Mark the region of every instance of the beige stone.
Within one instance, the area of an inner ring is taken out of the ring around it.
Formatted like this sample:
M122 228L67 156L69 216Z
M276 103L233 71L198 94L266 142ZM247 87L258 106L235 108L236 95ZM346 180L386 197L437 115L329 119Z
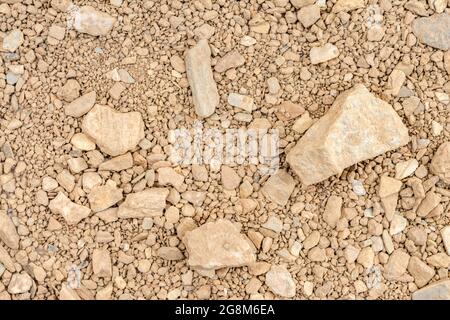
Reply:
M334 45L330 43L326 43L324 46L311 48L310 53L310 58L311 62L313 65L318 64L337 58L339 55L339 49Z
M126 153L126 154L115 157L100 164L98 168L99 171L116 171L116 172L128 169L132 167L133 165L133 158L131 154L132 153Z
M279 266L273 265L266 275L265 283L273 293L282 297L286 298L290 298L295 296L296 292L296 285L291 275L287 269L283 266Z
M168 260L173 261L180 260L184 259L184 256L182 252L178 248L174 247L162 247L158 249L158 256L164 259L164 260Z
M112 267L110 254L108 250L106 249L94 249L92 256L92 261L93 271L94 273L97 277L108 278L112 276Z
M216 64L214 68L216 72L222 73L232 68L236 68L241 66L246 63L245 62L245 58L236 50L232 50L219 59Z
M113 157L123 154L130 150L134 149L144 137L144 125L141 114L137 112L122 113L118 112L107 106L95 105L84 118L81 126L84 133L93 139L102 151Z
M19 241L20 239L16 229L16 227L11 219L4 210L0 210L0 240L7 246L12 249L18 249L19 247Z
M92 92L87 93L68 104L64 107L64 111L66 115L74 117L80 117L84 115L90 111L94 105L96 100L96 92L94 91L90 91Z
M94 36L105 36L110 32L114 25L116 18L115 18L104 12L99 11L94 8L90 6L84 6L74 11L73 18L73 26L75 30L81 33L85 33Z
M160 168L157 170L158 176L158 183L162 186L173 186L177 189L180 189L184 181L184 176L181 174L177 172L172 168L168 167L162 167L164 168Z
M281 206L285 206L287 203L295 187L295 182L293 178L284 170L278 170L278 172L270 177L263 186L262 191L263 195L271 201L276 203Z
M415 171L418 168L419 164L417 160L413 158L409 160L397 163L395 167L395 178L401 180L407 177L412 175Z
M29 291L33 285L33 279L27 273L23 272L24 273L14 273L12 276L7 289L10 294L20 294L25 293Z
M96 146L95 144L89 137L82 133L75 133L71 140L71 144L76 148L83 151L88 151L95 150Z
M433 283L419 290L415 291L412 295L412 300L450 300L450 280L445 279Z
M445 226L447 227L442 228L440 232L441 234L444 246L448 255L450 255L450 226Z
M414 278L416 285L420 288L424 286L432 279L435 274L435 273L434 269L429 266L417 257L414 256L410 258L408 267L408 271Z
M405 273L407 269L409 263L410 257L406 252L400 249L396 249L391 255L384 269L384 276L387 280L391 280L395 281Z
M117 188L113 183L107 183L107 184L100 186L94 186L88 196L89 201L91 210L95 213L95 212L99 212L107 209L111 207L123 199L122 189Z
M65 85L60 88L57 93L57 96L61 99L67 102L71 102L78 98L80 94L81 88L81 87L77 80L73 79L69 79L65 84Z
M450 142L445 142L441 144L435 153L431 162L430 168L431 172L435 174L446 183L450 185Z
M396 179L383 175L380 179L380 183L378 193L379 197L382 198L386 197L399 192L400 191L402 186L402 182Z
M62 215L66 222L70 225L76 225L82 220L89 216L91 209L73 202L66 196L60 191L57 196L52 200L51 200L49 204L49 208L52 213Z
M320 8L318 5L314 4L312 5L305 6L300 9L297 14L299 20L303 26L303 27L308 28L312 26L316 22L320 19Z
M188 255L188 264L192 267L196 267L204 269L212 269L214 270L226 267L238 267L248 265L254 262L256 258L255 254L255 250L250 241L245 235L241 234L238 228L230 221L221 219L215 222L208 222L201 226L191 231L186 232L183 239Z
M375 97L362 85L356 85L354 88L343 93L337 98L327 114L320 119L306 132L293 149L287 154L287 161L293 170L300 178L303 184L309 185L322 181L335 174L339 174L346 168L356 163L375 157L388 151L393 150L408 143L409 139L408 132L401 119L389 104Z
M7 250L0 244L0 265L3 265L6 269L7 270L12 273L16 271L16 270L13 259L12 258L9 254Z
M292 119L296 119L298 116L302 115L305 111L304 107L299 104L291 102L292 101L284 101L284 102L277 106L276 107L277 110L276 115L281 121L288 121Z
M440 203L441 199L441 195L432 191L428 191L430 192L427 192L425 197L422 201L417 209L417 215L420 217L424 217L428 216L433 209Z
M314 121L310 116L309 112L306 112L300 116L294 123L292 127L293 130L301 134L302 134L310 128L314 123Z
M221 178L224 189L228 190L232 190L236 189L239 185L241 181L241 177L231 168L227 166L223 165L221 168Z
M335 196L333 195L328 198L323 215L324 220L331 228L335 228L337 223L341 216L341 212L342 206L343 201L341 197Z
M365 7L365 5L364 0L338 0L334 5L332 9L332 12L336 13L343 12L347 12Z
M121 218L140 218L158 216L162 215L166 205L166 200L169 194L169 190L165 188L151 188L136 193L128 194L125 201L119 206L118 216Z

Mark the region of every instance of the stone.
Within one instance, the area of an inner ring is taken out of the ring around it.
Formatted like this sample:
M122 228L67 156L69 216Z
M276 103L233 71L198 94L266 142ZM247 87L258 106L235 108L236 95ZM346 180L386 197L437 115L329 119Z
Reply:
M406 227L408 223L407 219L402 216L398 214L394 214L392 221L390 223L390 230L389 228L390 235L395 235L401 233Z
M427 258L427 263L437 268L443 268L447 269L450 265L450 256L442 252L440 252Z
M308 130L314 123L314 121L310 116L309 112L306 112L300 116L294 123L292 127L293 130L301 134L302 134Z
M382 198L386 197L399 192L402 186L402 182L396 179L383 175L380 179L380 184L378 192L379 197Z
M429 0L428 3L429 4L431 8L433 8L436 13L440 13L444 12L444 11L447 6L447 4L448 0Z
M269 216L268 220L262 225L263 228L274 231L274 232L279 233L281 232L283 228L283 224L281 220L278 217L274 216Z
M108 106L95 105L87 114L84 118L81 125L83 133L92 138L100 149L102 151L113 157L123 154L130 150L134 149L144 137L144 123L141 114L138 112L121 113L116 111Z
M404 7L408 10L418 15L423 16L428 16L428 15L425 3L417 0L413 0L407 2Z
M427 45L440 50L450 50L450 28L448 27L450 24L450 13L443 13L441 14L437 14L430 17L426 17L416 18L412 23L412 30L414 34L419 40L421 42Z
M413 241L415 245L422 246L426 244L427 238L427 234L424 228L419 226L414 226L410 228L407 233L407 237L412 241Z
M88 198L90 205L91 210L95 213L105 210L111 207L123 199L123 193L122 189L117 188L114 183L108 183L108 181L105 185L99 186L94 186L91 191L88 195Z
M228 102L231 106L236 107L248 112L252 112L254 104L254 100L251 97L243 95L236 93L230 93L228 96Z
M81 299L75 290L69 287L68 286L67 284L63 284L61 287L61 289L59 295L59 300L65 301L68 300L81 300Z
M295 296L296 292L296 285L291 275L287 269L282 266L278 266L274 265L266 274L265 283L273 293L282 297L287 298L291 298Z
M123 92L126 88L122 83L118 82L116 82L110 89L108 93L109 93L110 97L114 99L115 100L119 100Z
M334 45L327 42L324 46L311 48L310 53L310 58L311 62L313 65L322 63L333 59L338 57L339 56L339 52L338 48Z
M235 170L227 166L223 165L222 164L221 171L221 178L224 189L229 190L233 190L237 188L240 184L241 182L241 178L235 171Z
M275 107L277 108L276 117L282 121L288 121L292 119L294 119L301 115L305 112L305 110L300 104L296 104L289 101L286 101Z
M420 217L425 217L430 214L431 211L440 203L441 199L441 195L432 191L428 191L430 192L427 192L425 197L422 201L417 209L417 215Z
M361 249L358 248L352 245L348 245L344 250L344 256L348 264L349 263L354 263L357 259L360 253Z
M388 280L394 281L401 277L407 270L408 264L409 264L410 256L405 252L399 249L393 251L384 269L384 277Z
M110 278L112 275L112 266L110 254L108 250L106 249L94 249L92 256L92 268L93 272L97 277L106 278Z
M4 210L0 210L0 239L5 245L14 250L19 249L19 243L20 239L15 226L12 220L11 219Z
M397 205L398 199L398 193L396 193L389 196L380 199L385 213L386 219L391 222L394 216Z
M444 279L433 283L419 290L415 291L412 295L412 300L450 300L450 280Z
M450 226L447 226L442 229L441 230L441 235L443 242L445 248L448 255L450 256Z
M362 248L358 255L357 262L363 266L364 268L368 269L372 267L374 263L375 254L371 246L363 248Z
M390 95L397 96L398 96L401 88L406 80L406 75L403 71L396 68L395 68L390 75L387 82L386 87L385 93Z
M397 179L401 180L407 177L412 175L418 167L419 165L418 161L416 159L412 158L412 159L406 161L400 162L396 164L395 169L396 174L395 175L395 179Z
M214 68L215 72L222 73L230 69L239 67L245 64L245 58L236 50L232 50L219 59L216 64Z
M206 192L202 191L194 191L190 190L182 193L181 196L182 198L191 203L195 206L201 206L205 200L206 198Z
M214 112L219 103L219 96L216 83L214 79L211 67L211 52L207 40L200 40L195 47L187 51L185 59L187 78L191 89L195 111L198 116L203 118L211 116Z
M61 41L64 39L66 30L65 28L57 25L53 25L49 28L48 35L48 36L53 38L59 41Z
M297 9L299 9L305 6L311 5L315 3L317 1L315 0L290 0L291 4Z
M341 212L342 206L343 201L341 197L335 196L333 195L328 198L323 215L324 220L331 228L335 228L341 216Z
M71 158L67 160L67 162L70 172L74 173L75 174L81 173L84 170L88 168L88 165L84 159L84 158L79 157L77 158Z
M58 182L54 179L50 177L44 177L42 180L42 189L47 192L50 191L52 191L58 187Z
M51 200L49 204L49 208L52 213L62 215L68 225L76 225L82 220L89 216L91 212L91 209L73 202L63 193L59 192L57 196L52 200Z
M263 195L271 201L281 206L285 206L287 203L295 187L295 182L291 175L285 170L278 170L278 172L270 177L266 182L262 188Z
M33 285L33 280L30 275L24 272L20 273L14 273L12 276L7 289L10 294L20 294L24 293L29 292Z
M81 33L85 33L94 36L105 36L110 32L114 25L116 18L115 18L104 12L99 11L94 8L90 6L83 6L73 12L73 28L77 31Z
M338 0L334 5L332 9L333 14L334 13L345 12L349 12L357 9L364 8L365 6L364 0Z
M220 219L215 222L208 222L197 228L191 231L186 232L182 240L185 245L188 255L188 262L189 266L204 269L214 270L229 267L236 267L245 266L255 262L256 258L254 247L246 236L240 233L240 231L231 221Z
M119 207L118 216L121 218L141 218L158 216L162 215L166 205L166 200L169 194L169 190L165 188L150 188L136 193L128 194L125 200Z
M449 50L445 52L444 57L444 67L448 74L450 75L450 50Z
M95 144L89 137L82 133L75 133L71 139L71 144L76 148L83 151L88 151L95 150L96 146Z
M75 186L75 177L67 170L63 170L57 175L56 179L59 184L68 192L72 192Z
M175 261L184 259L184 256L182 252L178 248L174 247L163 247L159 248L157 253L159 257L163 258L164 260Z
M69 79L65 84L65 85L60 88L57 93L58 98L67 102L71 102L78 98L80 94L81 88L80 84L74 79Z
M6 268L5 269L12 273L16 271L16 270L13 259L11 257L6 249L0 244L0 265L2 265ZM3 272L0 272L0 276L1 278L1 273Z
M115 157L100 164L98 168L99 171L113 171L117 172L128 169L132 167L133 167L133 159L132 154L128 152L129 153Z
M308 28L315 24L320 18L321 16L320 12L320 8L318 5L314 4L312 5L305 6L300 9L297 14L298 19L305 28Z
M262 34L268 34L270 31L270 27L271 29L270 23L264 20L261 16L257 15L249 22L250 31L255 33Z
M22 31L18 30L19 29L15 29L11 31L3 38L3 40L2 47L4 51L10 52L14 52L15 51L22 45L24 41L24 37Z
M64 111L66 115L77 118L78 117L80 117L84 115L90 111L94 105L96 100L96 92L94 91L90 91L92 92L87 93L76 99L71 102L64 107Z
M431 162L430 167L431 172L439 177L443 181L448 184L450 184L450 142L443 142L439 147L435 153L433 157Z
M371 94L363 85L356 85L355 87L339 95L328 112L319 120L304 134L295 147L290 150L287 156L287 161L292 169L300 178L303 184L309 185L323 181L333 175L341 174L344 169L359 162L373 158L388 151L401 147L409 142L408 130L398 115L389 104Z
M412 275L417 286L420 288L424 286L434 277L435 273L434 269L428 265L416 256L414 256L410 258L407 271Z
M240 43L242 45L248 47L252 46L257 43L257 40L254 38L247 35L246 35L242 37Z
M353 192L358 196L362 196L366 195L366 191L363 184L360 180L355 180L354 178L351 182Z

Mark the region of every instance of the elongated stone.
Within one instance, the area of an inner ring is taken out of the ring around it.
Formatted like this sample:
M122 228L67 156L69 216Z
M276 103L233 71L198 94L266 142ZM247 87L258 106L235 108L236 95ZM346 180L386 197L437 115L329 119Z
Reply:
M111 30L116 20L115 18L104 12L99 11L94 8L90 6L85 6L73 10L73 26L75 30L81 33L85 33L94 36L104 36L108 34Z
M127 195L126 200L119 206L118 215L121 218L140 218L157 216L161 216L166 205L166 200L169 193L169 190L165 188L151 188L135 193Z
M421 289L414 292L412 296L412 300L450 300L450 280L445 279L433 283Z
M18 249L19 247L19 237L17 233L16 228L10 217L7 215L6 211L4 211L0 210L0 240L5 244L12 249Z
M63 217L69 225L74 225L78 223L82 220L89 216L91 209L81 205L74 203L63 193L59 192L57 196L54 199L50 201L49 206L50 211L55 214L59 214L63 216Z
M73 101L64 107L65 114L69 116L76 117L80 117L84 115L91 110L91 109L94 105L96 100L96 93L97 92L94 91L87 93Z
M211 52L207 40L200 40L195 47L187 51L185 62L188 81L192 92L194 106L196 113L199 117L208 117L214 113L216 107L219 103L219 96L215 80L214 81L211 65Z
M361 161L368 160L386 152L407 144L409 140L408 131L399 116L389 104L371 94L363 85L360 84L338 96L330 110L305 133L294 148L287 154L287 161L293 170L300 178L303 184L308 185L320 182L335 174L341 174L344 169Z
M428 17L424 17L415 19L412 23L412 30L415 36L423 43L434 48L442 50L450 50L450 14L446 13L442 13Z

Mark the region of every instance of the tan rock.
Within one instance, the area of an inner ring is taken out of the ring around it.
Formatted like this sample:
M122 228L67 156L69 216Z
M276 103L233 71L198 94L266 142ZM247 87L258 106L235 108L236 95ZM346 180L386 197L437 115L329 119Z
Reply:
M441 234L444 246L446 250L448 255L450 255L450 226L447 226L442 229L441 230Z
M225 190L232 190L236 189L239 185L241 181L241 177L231 168L227 166L223 165L221 168L221 174L222 184Z
M134 149L144 137L144 124L140 113L136 112L122 113L118 112L107 106L95 105L84 118L81 127L84 133L93 139L102 151L113 157L123 154L130 150Z
M403 275L406 271L409 263L410 257L408 254L400 249L396 249L391 255L384 269L384 277L388 280L392 280L394 281Z
M0 210L0 240L7 246L12 249L18 249L19 247L19 243L20 239L16 229L16 227L11 219L4 210Z
M303 107L299 104L293 103L289 101L286 101L275 107L277 108L276 116L282 121L288 121L292 119L294 119L303 114L305 111L304 107Z
M286 268L282 266L278 266L274 265L266 275L265 279L265 283L273 293L282 297L286 298L290 298L295 296L296 292L296 285L290 273Z
M72 192L75 186L75 178L69 171L64 169L57 175L56 179L60 186L61 185L68 193Z
M69 116L76 117L80 117L84 115L90 111L94 105L96 100L96 91L92 91L76 99L64 107L65 114Z
M6 249L0 244L0 264L4 266L9 272L14 273L16 270L13 259L11 257Z
M76 158L72 158L67 160L67 163L70 171L75 174L81 173L84 170L88 168L88 165L84 159L85 158L78 157Z
M241 234L237 227L230 221L221 219L215 222L208 222L201 226L191 231L187 231L183 239L188 255L188 264L192 267L215 270L226 267L238 267L248 265L254 262L256 258L255 254L255 250L250 241L245 235Z
M403 71L398 69L394 69L390 75L388 79L386 90L385 89L386 94L390 94L397 97L403 85L406 80L406 75Z
M196 191L188 190L190 191L186 191L181 194L181 197L190 203L191 203L195 206L201 206L204 201L205 201L206 197L206 192L202 191Z
M435 282L419 290L415 291L412 295L412 300L450 300L450 280L446 279L439 281Z
M116 172L128 169L132 167L133 165L133 158L131 154L132 153L126 153L126 154L115 157L111 159L100 164L98 168L99 171L116 171Z
M436 14L429 17L423 17L415 19L411 24L414 35L423 43L434 48L445 51L450 49L450 29L447 27L450 23L450 14L446 13Z
M105 36L110 32L113 27L116 20L115 18L104 12L99 11L94 8L90 6L84 6L74 11L73 18L73 28L77 31L81 33L85 33L94 36Z
M81 300L81 299L75 290L69 287L65 284L63 284L60 291L59 296L59 300L65 301L66 300Z
M380 179L380 183L378 193L379 197L382 198L386 197L399 192L400 191L402 186L402 182L396 179L383 175Z
M297 14L299 20L303 26L303 27L308 28L312 26L316 22L320 19L321 15L320 14L320 8L318 5L314 4L312 5L305 6L300 9Z
M81 90L81 87L79 83L74 79L69 79L65 84L65 85L58 90L57 95L60 99L69 102L73 101L78 98Z
M271 201L276 203L281 206L285 206L287 203L295 187L295 182L293 178L284 170L278 170L278 172L270 177L266 182L262 188L263 195Z
M122 189L117 188L114 183L107 183L107 184L100 186L94 186L88 196L89 201L91 210L95 213L95 212L99 212L107 209L111 207L123 199L123 193Z
M374 263L374 261L375 255L373 250L372 247L366 247L362 249L361 250L358 256L357 261L360 264L365 268L368 269L372 267Z
M94 274L98 277L106 278L110 278L112 275L112 267L110 254L108 250L104 249L94 249L92 256L92 266Z
M299 9L305 6L313 4L317 1L315 0L290 0L291 4L297 9Z
M343 12L347 12L365 7L365 5L364 0L338 0L334 5L332 9L332 12L336 13Z
M412 175L415 171L418 168L419 164L417 160L413 158L413 159L408 160L403 162L400 162L396 164L395 169L396 175L395 173L395 178L401 180L407 177Z
M339 52L338 48L334 45L327 42L324 46L311 48L310 53L310 58L311 62L313 65L322 63L333 59L338 57L339 56Z
M406 227L408 223L407 219L402 216L398 214L394 214L392 221L390 223L390 227L389 231L390 235L395 235L401 233Z
M344 256L346 259L347 263L354 263L357 259L361 250L361 249L358 248L352 245L348 245L344 250Z
M381 197L381 201L385 214L387 220L391 222L394 217L395 211L397 206L398 198L398 193L396 193L389 196L382 198Z
M175 261L184 259L184 256L182 252L178 248L174 247L162 247L158 249L158 256L164 259L164 260Z
M209 117L214 113L215 109L219 103L219 96L215 80L214 81L211 65L211 52L207 40L200 40L195 47L187 51L185 62L188 81L192 92L193 101L196 113L200 117Z
M121 218L140 218L158 216L162 215L166 205L166 200L169 194L169 190L165 188L151 188L136 193L128 194L125 201L119 206L118 216Z
M227 102L232 106L243 110L248 112L252 112L254 105L254 99L251 97L244 95L243 95L236 93L230 93L228 96Z
M434 277L435 273L434 269L429 266L417 257L415 256L414 256L410 258L408 267L408 271L414 278L416 285L420 288L424 286Z
M162 186L173 186L177 189L180 189L184 181L184 176L181 174L176 172L173 168L167 167L162 167L164 168L160 168L157 170L158 176L158 183Z
M407 144L409 140L408 131L401 119L389 104L375 97L362 85L356 85L354 88L343 93L337 98L327 114L320 119L306 132L293 149L287 154L287 161L293 170L300 178L303 184L309 185L322 181L335 174L339 174L346 168L354 164L374 157Z
M232 68L236 68L245 64L245 58L236 50L232 50L219 59L216 64L214 68L216 72L222 73Z
M12 52L16 51L19 47L23 44L24 40L23 32L18 29L14 29L4 36L2 46L3 51Z
M324 220L331 228L335 228L337 223L341 216L341 212L342 206L343 201L341 197L335 196L333 195L328 198L323 215Z
M79 205L73 202L66 196L60 191L57 196L52 200L50 201L49 206L50 211L55 214L59 214L63 216L63 217L69 225L76 225L82 220L89 216L91 209L81 205Z
M83 151L88 151L95 150L96 146L95 144L89 137L82 133L75 133L71 140L71 144L76 148Z
M440 252L427 258L427 263L437 268L443 268L447 269L450 265L450 256L442 252Z
M292 127L293 130L301 134L302 134L310 128L314 123L314 121L310 116L309 112L306 112L300 116L294 123Z
M29 291L33 285L33 280L30 275L26 274L28 273L22 272L24 273L14 273L12 276L7 289L10 294L20 294L25 293Z
M446 142L441 144L435 153L431 162L430 168L431 172L435 174L446 183L450 185L450 142Z
M425 217L430 214L431 211L440 203L441 199L441 195L432 191L428 191L430 192L427 192L425 197L422 201L417 209L417 215L420 217Z

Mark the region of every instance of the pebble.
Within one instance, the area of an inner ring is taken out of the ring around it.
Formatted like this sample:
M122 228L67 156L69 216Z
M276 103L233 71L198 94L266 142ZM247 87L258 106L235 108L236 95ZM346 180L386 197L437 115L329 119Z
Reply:
M166 200L169 194L169 190L165 188L150 188L139 192L133 193L127 195L125 200L119 207L118 213L118 217L123 218L139 218L161 216L166 206Z
M242 109L248 112L252 112L254 106L254 101L251 97L243 95L236 93L230 93L228 96L228 103L232 106Z
M435 153L432 159L430 167L431 172L435 174L446 183L450 185L450 142L443 142L439 147Z
M10 294L20 294L24 293L29 292L31 288L33 285L33 279L27 273L23 272L24 273L14 273L12 276L7 289Z
M49 206L50 211L55 214L61 215L65 220L67 224L72 225L76 225L82 220L89 216L91 212L90 208L77 204L73 202L63 193L59 192L57 196L52 200L50 201Z
M266 182L262 188L263 195L271 201L281 206L285 206L289 200L290 196L294 189L295 185L294 179L284 170L279 170L276 174L272 175Z
M328 43L321 47L315 47L311 48L310 53L310 58L311 62L313 65L318 64L337 58L339 55L339 50L335 45Z
M3 38L3 42L2 46L3 50L8 52L12 52L16 51L23 43L24 41L24 37L23 32L17 29L15 29L11 31Z
M20 239L16 229L16 227L11 219L4 210L0 210L0 240L7 246L12 249L13 249L17 250L19 247L19 243Z
M74 12L73 17L73 28L77 31L81 33L85 33L94 36L106 36L112 29L116 21L116 19L105 12L99 11L94 8L90 6L83 6Z
M265 279L265 283L273 293L280 296L284 298L290 298L295 296L296 292L296 285L290 273L285 267L281 266L274 265L267 273Z

